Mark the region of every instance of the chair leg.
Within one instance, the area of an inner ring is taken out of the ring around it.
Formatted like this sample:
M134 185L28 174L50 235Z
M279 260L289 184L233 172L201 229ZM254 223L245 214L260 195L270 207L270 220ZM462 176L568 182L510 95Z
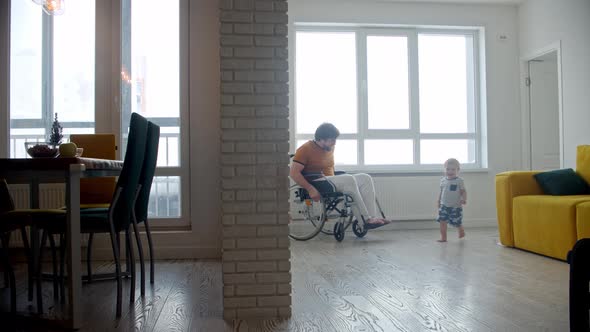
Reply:
M58 263L56 250L55 241L53 235L54 234L49 234L48 237L52 255L52 264L53 286L53 291L54 299L58 299L59 295L58 270Z
M150 283L153 284L154 282L154 259L153 246L150 228L149 229L149 224L147 218L144 222L145 227L146 231L146 235L148 240L148 246L150 258Z
M6 256L8 257L7 253L9 249L9 242L11 234L12 233L8 232L5 234L0 234L2 243L2 246L5 253L6 251ZM9 271L7 268L4 272L4 288L9 288L10 286L10 280Z
M36 284L37 306L37 310L39 314L43 314L43 306L42 283L42 268L43 250L45 243L47 239L47 232L43 230L42 234L42 238L40 243L38 246L38 256L36 262ZM34 241L37 242L38 240L38 231L36 228L32 232L34 237Z
M2 234L1 238L2 242L2 247L1 251L2 255L2 260L5 267L6 272L6 276L5 283L7 280L10 288L11 312L14 313L16 312L16 284L14 272L10 263L9 255L8 254L10 233L6 234Z
M66 245L65 236L64 234L60 234L60 240L59 238L60 244L60 264L59 268L60 280L60 290L61 296L60 303L65 304L66 295L65 292L65 261Z
M132 305L135 301L135 286L136 282L135 263L133 245L131 237L129 231L128 227L125 232L125 240L126 244L127 256L129 260L128 265L131 269L127 271L131 273L130 295L130 302Z
M115 232L114 227L111 222L110 233L111 241L115 263L115 271L117 283L116 318L122 317L121 316L122 297L121 270L119 252L119 236Z
M140 282L140 287L141 297L145 297L145 265L142 245L136 219L135 218L133 214L132 218L133 228L137 245L138 249L138 253L140 262L141 277Z
M24 248L25 248L25 253L28 264L27 265L28 271L27 275L28 287L27 291L28 297L28 301L33 301L33 272L34 256L32 252L31 246L29 244L29 237L27 234L25 226L21 226L20 230Z
M126 259L125 263L126 267L125 266L125 271L129 276L130 274L131 268L130 264L131 260L130 253L128 249L130 246L127 234L127 230L125 234L125 240L124 238L126 250Z
M92 262L91 258L92 254L92 246L94 233L89 233L89 235L87 247L87 282L90 283L92 282Z

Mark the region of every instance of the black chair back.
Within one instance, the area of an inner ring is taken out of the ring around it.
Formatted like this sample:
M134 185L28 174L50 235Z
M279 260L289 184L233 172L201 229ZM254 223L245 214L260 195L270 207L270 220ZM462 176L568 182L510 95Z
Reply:
M9 192L7 183L6 183L5 179L0 179L0 213L11 211L15 209L15 206L12 197Z
M115 203L113 217L115 225L118 229L125 228L129 225L130 221L131 212L140 176L146 148L148 120L142 116L136 113L132 113L129 129L129 133L123 167L118 179L116 192L120 190L120 195L118 199Z
M148 124L146 149L142 168L140 176L139 183L141 185L141 189L135 205L135 211L137 222L142 222L146 220L148 215L148 209L150 192L156 168L160 134L160 127L150 121Z

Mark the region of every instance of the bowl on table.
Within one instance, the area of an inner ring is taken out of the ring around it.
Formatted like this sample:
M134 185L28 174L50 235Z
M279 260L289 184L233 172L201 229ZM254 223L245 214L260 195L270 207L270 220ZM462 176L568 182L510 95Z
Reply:
M33 158L51 158L57 156L59 149L55 146L47 143L41 142L24 142L25 148L28 155Z

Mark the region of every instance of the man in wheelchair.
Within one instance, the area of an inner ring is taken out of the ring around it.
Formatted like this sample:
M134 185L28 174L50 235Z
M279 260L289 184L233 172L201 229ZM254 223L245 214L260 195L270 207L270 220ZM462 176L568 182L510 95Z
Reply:
M364 221L365 228L377 228L391 222L383 218L378 218L378 209L376 201L374 184L372 179L369 175L364 173L335 175L334 168L334 148L340 131L331 123L323 123L316 130L313 140L308 141L297 149L290 167L290 176L298 185L307 190L311 199L318 202L323 194L334 192L346 192L351 196L355 203L352 208L355 218L360 222Z

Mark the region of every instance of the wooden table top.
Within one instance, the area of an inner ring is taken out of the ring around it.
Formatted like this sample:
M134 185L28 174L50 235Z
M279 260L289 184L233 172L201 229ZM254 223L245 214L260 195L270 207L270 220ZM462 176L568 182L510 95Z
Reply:
M84 164L87 170L120 170L123 166L123 161L118 160L98 159L94 158L74 157L70 158L64 157L57 157L53 158L0 158L0 170L25 170L29 171L34 170L61 170L68 169L70 164Z

